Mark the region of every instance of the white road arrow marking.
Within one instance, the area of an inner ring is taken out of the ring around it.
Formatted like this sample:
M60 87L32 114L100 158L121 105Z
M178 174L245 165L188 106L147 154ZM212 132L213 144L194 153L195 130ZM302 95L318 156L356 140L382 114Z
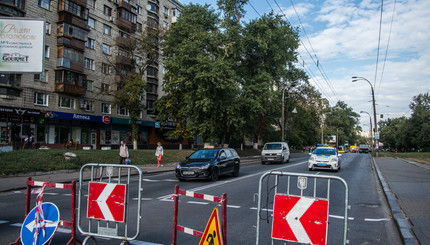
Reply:
M35 224L35 220L32 221L25 226L30 232L33 232L33 228L34 229L36 228ZM58 222L54 221L52 221L46 220L45 225L45 227L53 227L57 226ZM37 228L42 227L42 225L43 224L39 223L37 224Z
M115 184L107 184L99 196L96 201L105 219L108 220L114 221L114 219L112 214L106 202L107 200L110 196L116 186Z
M300 223L300 219L303 215L313 203L315 199L304 198L306 197L301 197L300 199L290 211L284 218L286 219L292 230L297 239L298 243L312 244L311 243L311 241L304 228L301 222Z

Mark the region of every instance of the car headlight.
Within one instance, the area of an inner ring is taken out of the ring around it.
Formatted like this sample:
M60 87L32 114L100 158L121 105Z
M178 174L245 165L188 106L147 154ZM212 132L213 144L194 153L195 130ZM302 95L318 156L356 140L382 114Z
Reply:
M207 164L202 166L201 165L200 169L205 169L209 168L210 164Z
M180 164L177 164L176 169L180 169L181 168Z
M338 158L336 157L334 157L330 159L330 162L338 162Z
M309 162L315 162L316 160L316 159L315 155L311 155L310 159L309 157Z

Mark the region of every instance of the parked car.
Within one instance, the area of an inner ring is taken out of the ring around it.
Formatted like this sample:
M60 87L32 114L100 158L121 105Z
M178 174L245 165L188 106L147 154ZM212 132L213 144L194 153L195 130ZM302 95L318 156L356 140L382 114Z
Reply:
M288 163L290 159L290 152L288 144L284 142L270 142L265 144L262 150L261 155L261 162L263 165L267 163L277 162L278 163L283 163L287 162Z
M325 169L337 171L340 170L341 166L341 154L338 154L335 148L329 147L317 147L311 154L310 152L310 157L308 161L308 167L310 171L316 169Z
M231 148L215 148L213 149L203 149L196 151L189 156L183 161L178 164L176 170L176 176L178 180L182 181L188 179L210 179L216 181L220 175L231 174L236 177L239 175L240 165L240 158L235 150Z

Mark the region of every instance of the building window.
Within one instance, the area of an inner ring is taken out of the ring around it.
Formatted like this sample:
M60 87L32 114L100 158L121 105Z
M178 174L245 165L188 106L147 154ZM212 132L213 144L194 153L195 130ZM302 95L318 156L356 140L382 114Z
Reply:
M164 6L163 11L164 14L168 16L169 14L169 9L168 8Z
M137 19L137 15L123 8L119 13L119 17L120 17L129 21L129 22L136 23Z
M47 81L47 77L48 71L46 70L44 71L40 74L34 74L34 79L35 81L39 81L46 82Z
M59 100L58 105L60 108L64 108L73 109L74 107L74 99L72 98L61 96L59 96Z
M50 10L50 0L38 0L38 6L48 10Z
M81 106L81 109L84 109L86 111L93 111L93 101L85 100L84 100L80 106Z
M117 113L118 115L127 116L129 115L129 113L126 107L127 106L118 106L117 111Z
M163 28L167 28L168 27L168 23L165 21L163 21Z
M21 74L0 74L0 84L8 85L12 87L20 87L21 81Z
M102 73L108 75L110 74L110 65L106 64L107 63L102 63Z
M48 106L48 95L44 93L35 92L34 95L34 104L37 105L44 106Z
M85 58L84 61L84 66L86 69L95 70L95 67L94 60L87 58Z
M111 105L107 103L102 103L102 113L105 114L111 114Z
M49 46L45 46L45 58L49 58L50 56L50 47Z
M103 83L101 85L101 89L100 89L102 93L109 93L110 89L110 88L109 84Z
M87 26L88 26L93 29L95 28L95 19L90 17L88 17L87 22Z
M143 10L141 6L137 5L136 6L136 13L140 15L142 15L142 10Z
M143 31L143 27L141 23L137 23L136 28L137 31L142 32Z
M103 34L104 33L106 35L111 35L111 27L108 25L104 24Z
M87 5L88 7L95 8L95 6L96 0L87 0Z
M104 5L104 10L103 10L105 15L110 16L111 16L112 12L112 8L108 7L109 6Z
M111 54L110 47L109 45L103 43L102 46L102 50L104 54L110 55Z
M51 33L51 24L49 22L45 22L45 34L50 35Z
M87 86L86 90L89 91L93 91L93 81L89 80L87 80Z
M95 40L90 38L89 37L85 43L85 47L92 49L94 49L95 45Z

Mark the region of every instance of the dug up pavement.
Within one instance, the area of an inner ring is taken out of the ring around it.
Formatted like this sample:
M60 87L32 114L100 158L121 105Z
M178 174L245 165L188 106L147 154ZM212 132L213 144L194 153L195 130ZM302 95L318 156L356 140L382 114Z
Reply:
M430 244L430 165L415 162L398 158L386 157L379 157L371 159L384 191L392 213L392 216L398 227L402 238L406 245L419 244ZM27 178L31 176L33 180L54 183L68 183L79 180L80 171L61 170L63 171L44 172L40 172L9 176L0 176L0 192L6 192L25 189ZM143 174L147 174L165 172L174 172L177 163L166 163L163 167L157 168L157 164L138 165L142 170ZM89 178L90 173L84 171L83 178Z

